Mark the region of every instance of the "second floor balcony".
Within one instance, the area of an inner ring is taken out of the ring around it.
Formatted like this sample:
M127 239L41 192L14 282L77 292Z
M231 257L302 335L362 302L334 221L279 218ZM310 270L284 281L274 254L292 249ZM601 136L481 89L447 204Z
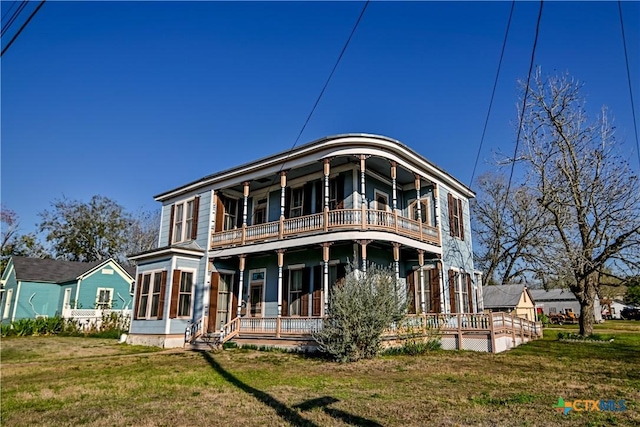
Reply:
M383 231L393 233L438 246L442 245L438 228L418 221L401 216L398 211L393 212L363 208L359 209L336 209L308 215L291 218L281 218L280 220L215 232L212 235L212 248L221 248L297 237L311 234L330 233L338 231Z

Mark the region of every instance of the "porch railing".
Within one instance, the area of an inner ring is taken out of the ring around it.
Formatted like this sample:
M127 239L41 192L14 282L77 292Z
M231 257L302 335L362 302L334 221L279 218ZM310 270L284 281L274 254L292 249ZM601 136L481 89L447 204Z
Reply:
M261 224L253 225L226 231L212 232L212 247L230 246L251 243L273 239L279 239L313 233L349 229L364 229L389 231L402 234L418 240L440 245L439 228L400 216L393 212L365 209L340 209L293 218Z

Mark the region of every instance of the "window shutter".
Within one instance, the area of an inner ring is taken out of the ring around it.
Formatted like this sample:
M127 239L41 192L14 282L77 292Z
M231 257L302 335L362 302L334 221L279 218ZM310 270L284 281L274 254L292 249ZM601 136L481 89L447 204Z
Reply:
M223 230L224 206L223 200L221 195L217 193L216 198L216 208L215 227L215 231L218 232Z
M303 186L303 215L310 215L311 213L312 193L311 195L312 191L313 184L309 182Z
M344 189L345 181L345 176L341 174L339 174L336 178L337 182L336 187L337 185L336 201L337 209L344 209L344 199L345 187Z
M324 201L323 197L324 193L324 175L323 178L314 182L315 190L315 213L319 213L323 212L324 206Z
M454 201L453 197L449 192L448 197L448 212L449 220L450 236L454 236L455 229L454 214Z
M157 318L159 320L163 320L166 288L167 280L167 271L162 271L161 274L161 285L159 299Z
M289 288L289 270L284 270L283 273L283 281L282 288L283 286L282 297L282 316L288 316L288 310Z
M468 295L469 307L469 312L474 313L475 311L473 304L472 283L471 276L468 272L466 275L466 282Z
M171 298L170 305L169 318L177 318L178 304L179 293L181 274L181 270L173 270L173 276Z
M170 215L169 228L168 241L168 245L172 244L173 231L174 225L175 205L172 205L171 208Z
M323 301L322 294L324 286L323 282L322 265L314 265L313 268L313 279L314 287L312 301L312 316L320 316Z
M141 294L142 274L140 274L139 273L137 282L135 288L136 295L134 313L134 320L138 319L138 313L141 296Z
M455 290L455 273L453 270L449 270L448 277L449 275L449 287L450 299L451 313L457 313L457 308Z
M238 302L239 280L239 274L235 274L237 275L234 275L234 282L233 286L231 290L231 305L232 303L231 312L231 319L235 319L237 317L238 313Z
M430 291L431 299L431 308L432 312L436 313L440 313L440 292L439 275L439 271L437 267L435 269L429 270L430 278L430 283L431 293Z
M462 201L463 200L459 199L457 200L458 204L458 214L459 220L460 236L461 240L464 240L464 236L463 213Z
M216 325L217 315L217 311L218 293L219 287L220 273L216 272L211 272L211 280L209 300L209 312L207 328L207 332L212 333L217 331L218 326Z
M195 240L197 237L198 222L199 210L199 206L200 196L196 196L194 200L193 207L193 215L192 222L191 237L190 235L191 240Z
M306 266L303 270L302 282L302 286L301 305L300 315L305 317L309 315L309 300L310 284L311 268Z
M292 195L292 191L290 187L286 187L285 190L285 218L289 218L290 216L291 201Z
M416 306L416 300L415 295L416 291L415 286L415 276L413 270L410 270L407 274L407 295L408 299L407 304L408 310L408 314L416 314L417 311Z

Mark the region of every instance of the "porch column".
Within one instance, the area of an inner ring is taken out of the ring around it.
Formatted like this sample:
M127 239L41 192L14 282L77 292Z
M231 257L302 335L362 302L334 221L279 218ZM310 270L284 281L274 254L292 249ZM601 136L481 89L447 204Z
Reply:
M243 287L244 275L246 255L239 255L239 277L238 296L237 317L241 317L242 304L243 296Z
M242 243L244 246L246 239L246 232L248 216L248 204L249 188L250 182L247 181L243 183L243 211L242 234Z
M285 201L286 179L286 171L280 171L281 197L280 205L279 234L279 238L282 239L283 237L284 228L285 210Z
M286 250L282 249L277 250L278 270L278 317L281 317L282 313L282 300L283 294L282 296L283 284L283 256L285 251Z
M367 254L366 250L367 246L373 240L360 240L356 242L361 245L362 270L364 274L365 272L366 274L367 266Z
M446 313L445 309L446 305L445 301L444 280L444 266L442 261L441 259L437 262L439 265L439 275L440 305L441 305L440 309L440 313Z
M394 214L397 209L397 176L396 163L395 161L391 161L391 167L392 189L392 207L394 212Z
M329 296L329 247L332 243L322 243L323 253L323 309L322 316L326 316L327 312L328 312Z
M422 241L423 236L422 218L421 197L421 179L419 175L415 173L415 187L416 191L417 209L417 220L419 224L420 240Z
M436 183L433 183L433 194L435 213L434 226L439 228L440 219L440 210L438 194L438 187Z
M420 287L421 301L421 310L422 314L426 313L425 294L424 271L424 250L418 250L419 272Z
M330 167L330 159L326 158L328 159L324 159L324 219L324 231L328 231L329 204L330 194L329 195L330 189L329 185Z
M392 243L393 245L393 250L394 266L396 281L397 283L399 280L399 250L401 245L398 243Z
M366 211L367 205L366 201L365 180L366 164L365 166L366 155L360 155L360 160L361 182L361 223L362 229L365 229L367 224L366 217Z

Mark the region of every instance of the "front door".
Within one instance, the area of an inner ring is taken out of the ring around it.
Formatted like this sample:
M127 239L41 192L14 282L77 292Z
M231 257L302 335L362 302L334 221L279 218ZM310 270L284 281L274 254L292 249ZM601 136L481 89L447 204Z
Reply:
M250 290L250 298L249 317L262 317L262 285L256 285L252 284Z

